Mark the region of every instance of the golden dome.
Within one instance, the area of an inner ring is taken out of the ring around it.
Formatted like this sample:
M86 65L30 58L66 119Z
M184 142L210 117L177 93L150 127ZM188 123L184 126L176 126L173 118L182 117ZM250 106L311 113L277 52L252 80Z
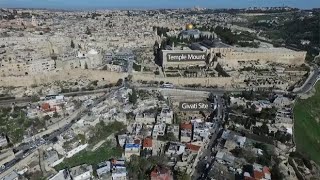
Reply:
M190 23L186 25L186 30L190 30L193 29L193 25Z

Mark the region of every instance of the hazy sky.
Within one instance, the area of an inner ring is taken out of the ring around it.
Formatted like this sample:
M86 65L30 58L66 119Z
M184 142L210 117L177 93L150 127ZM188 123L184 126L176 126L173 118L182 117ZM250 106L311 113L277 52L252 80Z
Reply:
M0 7L15 7L38 8L67 8L65 9L74 8L169 8L190 7L197 6L211 8L236 8L251 7L258 6L256 7L277 6L281 6L283 5L292 7L305 8L313 8L315 7L320 8L320 0L0 0Z

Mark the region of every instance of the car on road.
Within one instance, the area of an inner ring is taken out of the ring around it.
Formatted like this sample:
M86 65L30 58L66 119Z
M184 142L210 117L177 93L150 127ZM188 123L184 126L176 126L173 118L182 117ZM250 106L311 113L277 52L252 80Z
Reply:
M173 88L174 87L173 84L169 83L164 83L164 84L160 86L163 88Z
M22 158L26 158L29 154L30 155L31 152L28 152L24 154Z
M208 169L210 165L208 162L206 165L206 169Z

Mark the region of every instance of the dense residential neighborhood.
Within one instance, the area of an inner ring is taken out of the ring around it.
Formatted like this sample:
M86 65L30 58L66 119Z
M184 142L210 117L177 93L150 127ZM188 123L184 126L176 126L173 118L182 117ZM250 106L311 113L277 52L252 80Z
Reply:
M306 10L284 6L278 7L233 9L185 8L176 9L98 10L18 9L0 8L0 180L87 180L91 179L112 180L142 179L161 180L185 180L230 179L243 180L316 179L320 177L319 162L319 105L318 101L320 86L317 82L319 78L319 27L315 26L319 21L319 9ZM296 25L304 25L304 31Z

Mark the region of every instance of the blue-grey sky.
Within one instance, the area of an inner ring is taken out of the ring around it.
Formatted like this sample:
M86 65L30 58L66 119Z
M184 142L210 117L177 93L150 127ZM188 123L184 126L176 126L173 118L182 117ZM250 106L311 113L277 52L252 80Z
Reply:
M95 8L178 8L198 6L202 7L211 8L233 8L256 7L283 6L283 5L292 7L305 8L320 8L320 0L0 0L0 7L14 7L37 8L63 8L67 9L88 8L88 9Z

